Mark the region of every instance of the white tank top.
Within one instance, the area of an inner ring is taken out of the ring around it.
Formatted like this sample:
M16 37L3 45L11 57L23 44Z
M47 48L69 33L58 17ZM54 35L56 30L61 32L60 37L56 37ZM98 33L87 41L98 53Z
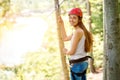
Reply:
M75 52L75 54L71 55L70 60L72 60L84 57L88 54L85 52L85 46L84 48L85 40L85 35L83 35L78 44L77 48ZM73 42L73 38L72 36L71 43L72 45ZM74 35L73 34L73 36L74 36Z

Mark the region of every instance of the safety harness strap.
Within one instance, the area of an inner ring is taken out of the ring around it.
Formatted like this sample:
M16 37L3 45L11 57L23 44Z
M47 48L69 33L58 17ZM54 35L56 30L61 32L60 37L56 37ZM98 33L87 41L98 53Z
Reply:
M76 73L71 70L71 73L76 75L79 76L83 76L86 72L86 70L81 73Z
M90 56L85 56L85 57L75 60L70 60L69 63L72 64L73 63L74 64L75 63L82 62L86 60L88 60L88 58L91 58L92 60L94 59Z

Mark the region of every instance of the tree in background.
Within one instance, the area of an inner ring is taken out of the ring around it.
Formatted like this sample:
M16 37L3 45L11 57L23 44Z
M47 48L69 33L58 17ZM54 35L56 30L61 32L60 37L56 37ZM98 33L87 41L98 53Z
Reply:
M4 15L8 12L6 11L9 11L10 7L10 0L0 0L0 17L6 16Z
M104 42L105 40L104 45L105 57L104 61L105 59L104 70L105 68L104 73L104 80L120 80L120 76L119 78L120 74L120 18L119 14L120 15L119 11L120 5L118 4L118 0L104 0Z
M54 0L55 2L56 18L57 25L57 29L59 40L59 46L61 57L61 61L64 75L64 80L70 80L69 76L69 72L66 59L66 55L64 54L62 48L63 50L64 44L64 42L62 40L61 35L60 31L61 33L60 29L61 31L60 26L61 26L58 21L58 17L60 16L60 9L59 0Z

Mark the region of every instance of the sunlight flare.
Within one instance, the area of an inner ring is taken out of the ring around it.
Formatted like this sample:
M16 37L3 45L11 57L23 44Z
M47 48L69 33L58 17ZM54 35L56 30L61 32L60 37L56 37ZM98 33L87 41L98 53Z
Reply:
M19 64L22 62L22 58L21 58L24 54L28 52L32 52L37 50L40 49L41 43L42 43L42 39L44 36L44 34L48 26L47 25L44 20L40 19L42 18L30 17L20 17L16 19L16 23L15 23L13 28L9 30L6 28L4 28L4 30L1 44L0 45L0 63L3 64L10 66L14 65Z

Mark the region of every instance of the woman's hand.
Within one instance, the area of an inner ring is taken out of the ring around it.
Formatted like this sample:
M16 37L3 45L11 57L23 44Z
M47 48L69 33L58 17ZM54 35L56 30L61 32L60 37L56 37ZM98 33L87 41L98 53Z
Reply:
M58 16L58 23L62 26L64 26L64 24L63 20L61 16Z
M67 54L68 50L65 48L63 48L63 53Z

